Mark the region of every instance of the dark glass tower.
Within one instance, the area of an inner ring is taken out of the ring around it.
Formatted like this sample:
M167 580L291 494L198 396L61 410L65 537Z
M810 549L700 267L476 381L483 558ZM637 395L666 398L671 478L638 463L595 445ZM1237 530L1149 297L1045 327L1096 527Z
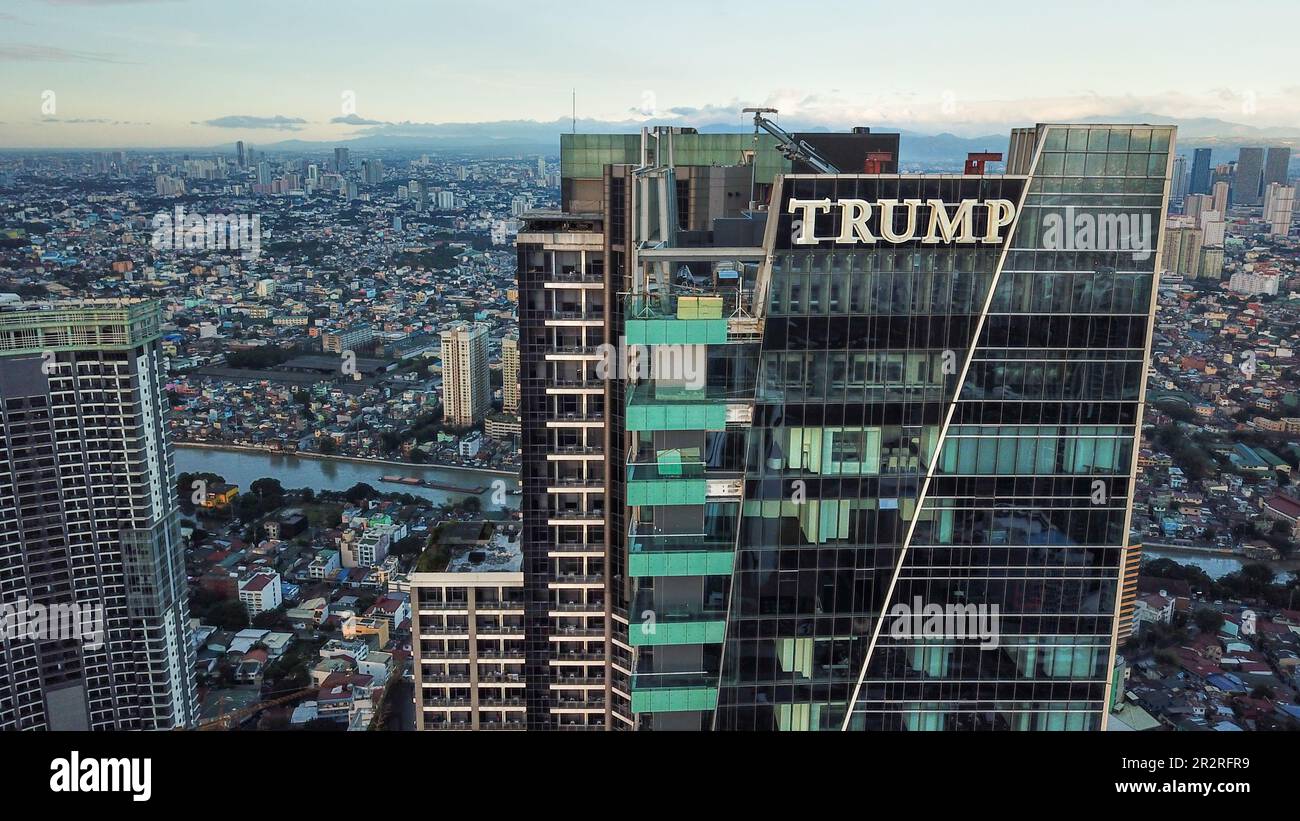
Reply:
M1188 194L1210 194L1212 176L1211 171L1211 148L1199 148L1194 151Z
M703 249L680 242L645 242L635 256L624 324L627 343L642 345L651 369L631 376L625 390L627 563L631 583L632 709L640 728L831 730L1098 729L1104 721L1150 332L1173 139L1172 127L1051 125L1017 130L1004 175L790 174L775 178L768 211L747 216L765 228L756 247L741 247L730 227L717 222Z
M574 136L562 143L563 211L530 214L519 241L530 728L783 730L1096 729L1104 723L1165 207L1169 198L1172 127L1042 125L1013 132L1005 173L898 175L898 135L796 135L781 145L737 135ZM810 143L829 160L820 173L789 156Z

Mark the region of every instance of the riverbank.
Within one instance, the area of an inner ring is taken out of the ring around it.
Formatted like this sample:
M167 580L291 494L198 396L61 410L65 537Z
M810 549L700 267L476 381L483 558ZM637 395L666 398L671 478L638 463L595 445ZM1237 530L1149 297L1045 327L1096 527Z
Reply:
M314 490L346 491L359 483L367 484L383 493L398 492L429 499L436 504L457 502L469 497L479 498L483 510L518 509L520 496L509 492L519 487L519 476L501 471L492 472L448 466L417 465L372 459L323 457L317 454L307 456L255 447L237 448L180 444L173 449L177 473L213 473L245 490L260 478L275 478L286 488L310 488ZM384 477L393 475L423 480L447 487L465 487L466 492L383 482ZM481 493L468 492L480 487L488 488Z
M232 452L256 453L260 455L314 459L322 461L343 461L369 465L399 467L409 469L422 469L453 470L512 477L517 478L520 474L520 470L504 470L489 468L433 463L415 463L356 456L334 454L330 455L304 451L290 452L255 446L245 445L186 442L173 442L173 448L199 449Z

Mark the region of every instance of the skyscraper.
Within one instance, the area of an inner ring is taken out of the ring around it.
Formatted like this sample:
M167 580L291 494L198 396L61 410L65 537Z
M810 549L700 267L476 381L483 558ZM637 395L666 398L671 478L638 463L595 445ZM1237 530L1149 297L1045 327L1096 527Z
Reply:
M1291 152L1290 147L1268 147L1264 164L1262 186L1265 190L1271 182L1281 185L1286 185L1289 180L1289 167Z
M1208 194L1211 190L1211 148L1199 148L1194 150L1188 193L1195 194Z
M1239 152L1232 190L1232 203L1238 206L1258 206L1262 203L1265 152L1263 148L1242 147Z
M467 427L481 422L490 408L490 387L487 348L487 328L481 325L461 323L441 332L443 415L448 424Z
M1230 189L1229 183L1225 181L1219 181L1214 183L1212 197L1212 210L1221 215L1226 215L1229 207Z
M1171 198L1175 200L1182 200L1188 195L1190 180L1190 174L1186 157L1180 155L1175 158L1172 173Z
M713 166L703 145L735 136L654 132L635 137L577 135L562 141L563 214L533 214L519 237L524 423L524 536L530 726L634 727L640 729L1097 729L1106 711L1164 213L1170 191L1172 127L1042 125L1016 131L1006 174L898 175L897 135L794 135L782 148L822 154L816 170L762 142Z
M239 168L244 168L246 163L245 143L241 140L236 142L237 163Z
M151 301L89 300L47 303L5 302L0 308L0 510L0 596L10 634L0 646L0 729L168 729L193 723L197 710L184 562L177 515L175 470L166 425L163 358L159 348L160 307ZM103 630L93 637L83 630L76 637L14 632L10 616L30 607L81 611L80 627L97 625Z
M527 640L528 716L531 729L633 729L636 725L631 696L634 650L629 640L630 586L623 484L626 467L622 374L624 369L621 325L638 215L667 210L671 221L692 237L710 234L715 216L726 220L725 235L744 245L756 244L755 223L743 214L756 194L765 201L777 174L810 167L786 157L767 134L697 134L691 130L659 129L638 135L561 135L561 210L526 212L518 241L523 477L524 572L528 598ZM851 168L862 168L871 153L892 157L882 168L895 170L898 134L797 134ZM670 175L641 179L637 167L673 156L683 158Z
M1270 235L1287 236L1290 230L1296 190L1295 186L1290 186L1277 183L1270 183L1266 189L1263 206L1263 220L1269 224Z
M519 382L519 355L518 338L514 336L507 336L502 341L501 355L503 382L503 412L517 416L519 412L520 403Z
M350 168L350 158L349 149L345 147L336 147L334 150L334 169L337 174L346 174Z

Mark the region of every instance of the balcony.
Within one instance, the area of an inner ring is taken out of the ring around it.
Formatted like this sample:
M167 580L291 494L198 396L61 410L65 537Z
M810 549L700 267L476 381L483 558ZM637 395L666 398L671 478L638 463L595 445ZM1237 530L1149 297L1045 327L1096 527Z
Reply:
M603 555L606 546L599 544L573 543L560 543L547 546L548 555L561 554L580 554Z
M495 598L487 598L487 594L480 593L476 599L475 606L477 611L498 611L523 610L525 603L521 600L503 600Z
M479 729L484 730L521 731L525 730L525 723L520 721L484 721L480 721Z
M701 608L656 613L654 618L630 624L628 634L629 644L635 647L649 646L699 644L715 644L725 641L726 613L724 609Z
M678 460L664 459L654 463L628 464L627 469L626 497L628 506L701 505L705 503L707 496L707 481L704 477L705 465L700 462L682 462L679 455Z
M661 673L637 674L632 678L631 709L633 713L694 711L712 711L717 706L718 690L718 679L717 674L699 673Z
M727 402L729 398L742 401L739 397L729 397L722 391L676 387L653 383L640 383L627 391L626 428L631 431L707 430L720 431L726 429L727 417Z
M553 603L548 605L548 612L553 613L603 613L606 605L602 602L589 602L585 603L573 602L563 602L561 603Z
M626 315L625 332L628 344L650 345L669 344L722 344L728 342L728 321L722 317L726 308L722 296L681 295L667 293L651 295L632 295L627 297L625 304Z
M568 283L592 283L599 284L603 282L603 269L590 266L586 270L582 271L574 269L547 272L543 274L545 282Z
M701 535L648 535L635 532L629 535L628 574L637 577L722 575L730 576L734 566L734 541Z

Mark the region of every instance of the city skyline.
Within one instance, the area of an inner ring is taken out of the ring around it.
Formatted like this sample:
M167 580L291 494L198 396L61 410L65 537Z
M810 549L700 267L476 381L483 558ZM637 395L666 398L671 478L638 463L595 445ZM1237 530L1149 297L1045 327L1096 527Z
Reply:
M7 0L0 13L0 406L0 729L261 731L267 755L235 788L250 807L270 791L302 803L317 787L296 766L356 793L363 782L425 785L428 744L514 745L593 732L869 732L900 755L914 732L981 733L973 768L949 779L918 765L921 786L977 799L1018 766L1012 800L1078 783L1088 791L1228 793L1289 783L1204 739L1300 730L1300 86L1294 48L1300 7L1272 0L1084 4L667 1L634 9L602 0L348 3L162 0ZM91 793L128 769L137 801L166 785L186 795L210 733L178 734L187 753L163 755L144 734L95 746L57 741L50 789ZM1108 739L1058 736L1071 761L1022 766L1006 731L1089 731ZM1178 732L1189 755L1147 759L1131 732ZM355 764L384 747L378 769Z
M743 126L741 107L764 104L804 127L842 128L856 123L973 136L1004 132L1011 123L1080 121L1099 116L1127 122L1143 112L1176 119L1210 118L1261 129L1284 129L1300 122L1300 86L1290 79L1286 49L1247 51L1231 42L1217 45L1215 72L1187 79L1186 47L1205 28L1212 4L1125 7L1123 20L1053 8L1037 9L1032 24L1070 32L1070 37L1025 39L1029 24L991 8L980 18L959 17L955 3L919 14L872 4L822 3L811 23L834 23L836 36L872 55L847 64L834 49L792 49L767 12L794 12L767 1L706 11L674 2L661 6L669 20L689 17L701 23L675 33L674 49L709 54L709 22L725 23L741 57L721 51L704 74L682 61L654 61L622 50L615 40L585 34L643 22L630 13L584 2L571 7L567 32L584 43L583 60L573 60L568 38L544 37L547 10L519 3L465 6L395 3L333 25L349 8L337 3L314 4L307 20L299 8L232 2L220 18L195 3L135 0L29 0L3 13L0 58L11 81L0 99L0 147L206 147L233 142L272 143L287 139L339 141L365 136L428 136L448 124L568 120L575 110L579 120ZM973 58L961 43L1019 39L1052 70L1021 72L1022 49L983 49ZM1285 4L1269 2L1237 10L1282 24L1297 13ZM484 62L482 39L454 36L457 31L485 31L499 38ZM924 49L909 35L927 26ZM379 38L388 38L382 50L362 47ZM316 60L329 53L345 53L347 60Z

